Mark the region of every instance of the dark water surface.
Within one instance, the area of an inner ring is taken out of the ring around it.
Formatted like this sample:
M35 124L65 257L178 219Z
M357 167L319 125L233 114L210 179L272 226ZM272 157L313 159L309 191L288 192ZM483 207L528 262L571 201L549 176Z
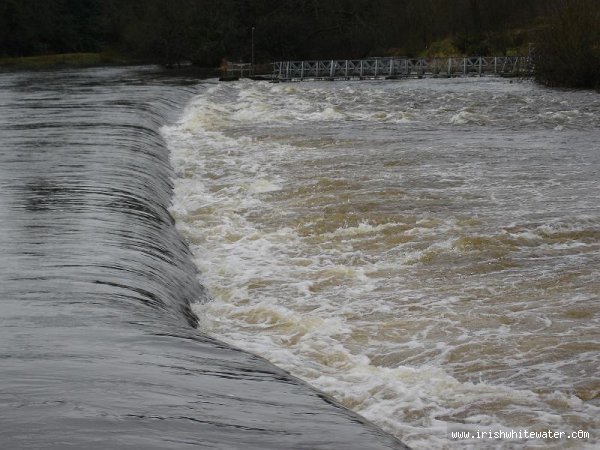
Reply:
M197 280L196 270L167 210L171 200L170 161L158 128L174 118L188 99L204 87L160 76L147 69L97 69L46 73L0 74L0 439L2 448L208 448L399 448L400 443L262 359L206 337L195 328L196 319L188 304L207 297Z

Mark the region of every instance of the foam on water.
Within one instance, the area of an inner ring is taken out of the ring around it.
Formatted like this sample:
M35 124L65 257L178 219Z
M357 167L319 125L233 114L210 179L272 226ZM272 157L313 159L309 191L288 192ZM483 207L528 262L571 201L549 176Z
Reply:
M600 219L597 172L600 167L600 100L584 93L547 91L530 83L512 83L502 80L418 80L405 82L272 84L245 82L218 85L193 100L178 125L164 129L177 175L172 213L189 243L213 301L195 307L205 329L222 339L264 356L330 394L418 449L465 444L448 440L448 429L517 429L594 430L598 428L598 306L600 254ZM543 447L565 448L565 441L543 443Z

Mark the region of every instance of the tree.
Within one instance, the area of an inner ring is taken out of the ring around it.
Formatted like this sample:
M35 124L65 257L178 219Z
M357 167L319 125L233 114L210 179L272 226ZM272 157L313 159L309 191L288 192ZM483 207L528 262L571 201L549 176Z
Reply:
M553 86L592 87L600 87L600 4L595 0L560 0L555 2L544 21L543 26L538 35L536 46L536 77L540 82Z

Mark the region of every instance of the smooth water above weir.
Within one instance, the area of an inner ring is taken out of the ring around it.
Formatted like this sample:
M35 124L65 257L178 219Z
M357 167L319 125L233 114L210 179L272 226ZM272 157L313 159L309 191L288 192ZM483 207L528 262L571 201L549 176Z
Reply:
M208 301L187 247L178 234L169 211L172 189L169 156L158 128L175 119L191 96L205 91L208 86L182 79L169 78L150 69L118 69L0 74L0 447L10 449L32 448L147 449L216 448L220 449L343 448L402 448L401 443L267 361L207 337L195 328L198 318L189 305Z
M480 78L358 82L255 83L246 81L215 86L195 97L176 126L164 128L176 174L173 214L192 251L212 301L194 307L202 327L214 336L261 355L326 392L415 448L597 448L599 424L600 202L600 97L595 92L548 90L527 81ZM568 432L582 430L592 434L588 440L450 441L450 431L549 430Z

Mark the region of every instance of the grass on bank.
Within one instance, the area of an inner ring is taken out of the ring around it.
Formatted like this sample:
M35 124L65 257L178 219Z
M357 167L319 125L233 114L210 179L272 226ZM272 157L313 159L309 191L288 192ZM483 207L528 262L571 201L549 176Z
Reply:
M99 53L73 53L42 55L37 56L19 57L0 57L0 69L11 70L35 70L74 67L88 67L133 64L140 61L135 61L124 57L115 53L107 52Z

